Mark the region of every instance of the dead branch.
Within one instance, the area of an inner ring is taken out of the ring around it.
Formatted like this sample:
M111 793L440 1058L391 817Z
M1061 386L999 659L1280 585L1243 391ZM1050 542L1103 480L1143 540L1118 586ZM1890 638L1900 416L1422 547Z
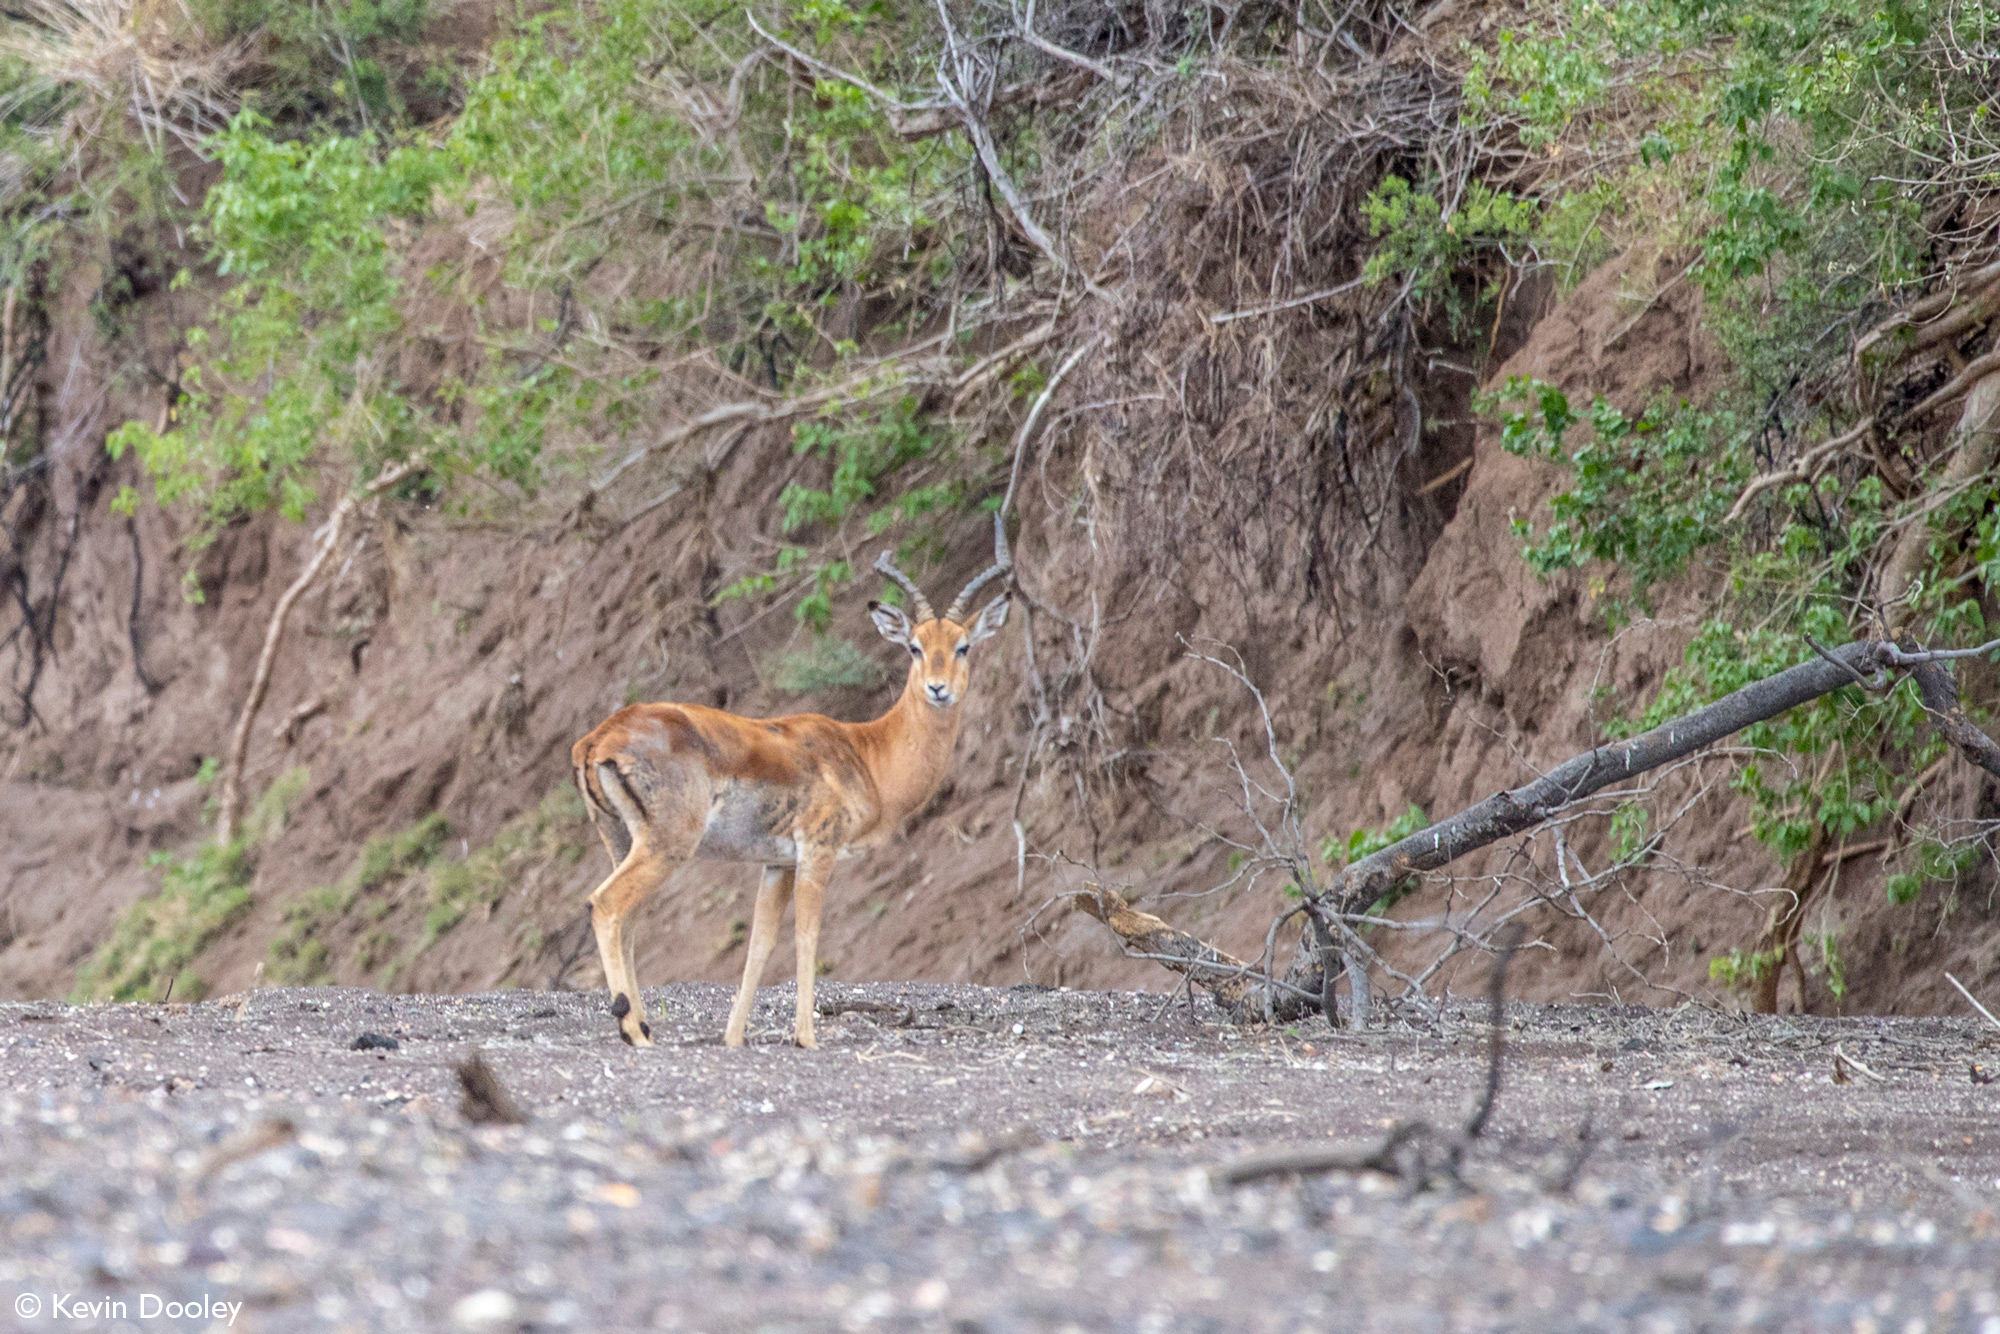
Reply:
M1488 1125L1501 1085L1506 1043L1505 982L1509 964L1519 941L1518 932L1510 932L1496 959L1488 987L1488 1058L1486 1079L1465 1124L1456 1131L1441 1131L1422 1119L1397 1122L1377 1144L1340 1144L1303 1146L1254 1155L1224 1167L1216 1175L1224 1185L1237 1185L1276 1175L1372 1171L1400 1179L1413 1194L1439 1184L1464 1189L1463 1168L1466 1154Z
M1086 70L1104 82L1116 86L1125 82L1118 74L1102 63L1060 45L1042 36L1035 26L1036 0L1028 0L1025 15L1016 9L1013 14L1018 33L1029 44L1053 58Z
M1856 641L1832 650L1828 659L1807 662L1755 682L1695 712L1617 744L1597 747L1560 765L1529 785L1497 793L1476 805L1354 863L1339 874L1328 894L1339 914L1349 914L1378 899L1404 876L1436 869L1491 843L1541 824L1564 807L1603 788L1691 754L1734 733L1851 684L1853 671L1869 673L1888 664L1878 641Z
M1812 480L1821 464L1830 460L1847 447L1865 436L1877 423L1871 414L1841 435L1830 439L1803 454L1790 466L1775 472L1760 474L1749 481L1725 517L1724 525L1734 523L1746 513L1754 500L1767 490Z
M1349 976L1359 978L1367 949L1349 927L1406 876L1436 870L1471 852L1550 822L1595 793L1695 754L1735 732L1897 666L1913 673L1942 729L1978 766L2000 774L2000 745L1971 723L1957 703L1955 684L1932 653L1866 639L1849 643L1736 691L1711 705L1629 740L1578 755L1523 787L1501 793L1354 863L1319 892L1308 875L1300 880L1313 926L1280 980L1149 914L1135 912L1116 896L1095 888L1075 901L1112 928L1131 954L1154 959L1208 990L1234 1015L1288 1021L1315 1010L1328 1013L1334 964L1344 949ZM1282 865L1289 861L1253 810L1250 817L1265 834L1265 857ZM1541 890L1502 920L1553 900ZM1289 822L1297 815L1277 794L1266 792ZM1573 885L1568 894L1574 913L1597 926L1577 901ZM1801 862L1816 876L1826 850ZM1797 925L1795 912L1773 929ZM1238 768L1249 801L1251 779ZM1405 983L1420 991L1421 977Z
M2000 1029L2000 1020L1970 993L1964 985L1954 976L1947 972L1945 975L1947 979L1982 1016L1997 1029Z
M633 451L583 491L564 525L571 528L593 509L598 498L632 468L651 457L686 443L714 428L728 425L755 426L790 420L810 414L837 402L862 402L917 386L939 385L957 388L963 376L953 374L947 358L932 356L903 360L892 356L869 364L859 373L847 379L784 398L745 400L718 405L662 433L659 437ZM943 338L927 340L934 345Z
M1062 382L1084 357L1096 348L1100 340L1100 335L1093 335L1075 347L1058 367L1036 398L1016 435L1008 485L997 514L1004 520L1012 503L1018 483L1022 461L1043 412Z
M1210 992L1233 1015L1241 1005L1256 971L1252 966L1169 925L1158 917L1133 909L1116 890L1092 884L1072 896L1073 905L1105 924L1120 938L1128 952L1157 961Z
M1951 674L1934 660L1914 660L1910 670L1926 712L1945 739L1958 748L1968 762L2000 778L2000 744L1971 721L1960 702L1956 682Z
M361 503L380 494L426 466L421 461L407 461L387 468L359 491L345 493L314 537L314 549L303 571L281 595L271 617L244 705L239 713L222 779L217 826L217 843L226 846L236 838L242 802L243 774L252 725L266 695L285 627L293 607L317 577L341 539L348 520Z

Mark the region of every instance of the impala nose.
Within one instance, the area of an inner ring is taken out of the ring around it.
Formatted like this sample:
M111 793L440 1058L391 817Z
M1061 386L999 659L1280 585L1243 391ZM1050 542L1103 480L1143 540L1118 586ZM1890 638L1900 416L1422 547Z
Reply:
M936 683L927 683L926 688L929 700L933 704L937 706L949 706L953 701L952 692L948 686Z

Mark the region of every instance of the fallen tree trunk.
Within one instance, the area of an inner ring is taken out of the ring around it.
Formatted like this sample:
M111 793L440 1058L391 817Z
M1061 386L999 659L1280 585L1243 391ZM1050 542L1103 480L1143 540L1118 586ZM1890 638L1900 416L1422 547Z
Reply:
M1286 1021L1330 1009L1331 983L1341 970L1340 939L1353 936L1347 921L1380 899L1403 877L1434 870L1512 835L1533 830L1577 801L1615 784L1686 757L1749 727L1852 684L1873 688L1889 668L1912 671L1935 724L1974 764L2000 775L2000 745L1971 722L1960 706L1950 672L1938 661L1992 648L1925 655L1874 639L1846 644L1737 690L1714 703L1641 735L1576 756L1522 787L1502 792L1352 864L1337 875L1328 889L1303 905L1312 921L1285 976L1276 978L1149 914L1132 909L1116 893L1093 886L1072 900L1118 934L1128 953L1162 963L1213 994L1234 1017Z
M1335 917L1352 914L1377 901L1402 877L1435 869L1508 836L1532 829L1569 805L1601 789L1688 756L1743 729L1866 678L1888 665L1883 645L1875 641L1857 641L1742 688L1708 706L1628 740L1595 748L1558 766L1531 784L1502 792L1354 863L1339 874L1323 900Z

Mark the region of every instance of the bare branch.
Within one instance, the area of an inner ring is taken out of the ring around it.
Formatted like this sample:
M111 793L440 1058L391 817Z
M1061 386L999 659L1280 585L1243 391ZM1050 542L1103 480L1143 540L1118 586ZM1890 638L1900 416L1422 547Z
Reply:
M1828 658L1801 664L1745 687L1704 708L1621 743L1597 747L1554 768L1538 780L1519 789L1497 793L1482 802L1359 861L1342 872L1329 892L1338 912L1348 913L1375 900L1405 875L1438 868L1470 852L1542 823L1558 810L1609 785L1693 753L1740 730L1853 683L1852 673L1884 664L1880 642L1858 641L1831 650Z
M411 460L386 468L359 491L351 491L342 497L315 536L315 547L304 569L280 597L273 612L253 675L250 690L238 716L222 778L217 825L217 843L225 847L235 839L242 800L243 775L252 725L268 691L275 660L290 613L297 602L315 580L339 542L347 522L360 503L379 494L427 466L422 461Z

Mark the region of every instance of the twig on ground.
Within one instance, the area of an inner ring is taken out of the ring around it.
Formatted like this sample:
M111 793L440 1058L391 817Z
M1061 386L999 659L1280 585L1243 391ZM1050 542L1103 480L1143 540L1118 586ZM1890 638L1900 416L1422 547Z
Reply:
M1506 1044L1505 980L1521 934L1510 927L1502 944L1489 981L1489 1037L1486 1081L1462 1129L1446 1133L1421 1120L1400 1121L1374 1145L1343 1144L1300 1146L1250 1156L1218 1169L1216 1179L1224 1185L1242 1184L1274 1175L1374 1171L1400 1179L1413 1194L1439 1183L1464 1189L1463 1168L1466 1153L1488 1126L1501 1087ZM1587 1144L1588 1120L1582 1135ZM1435 1158L1426 1148L1436 1148Z
M1970 992L1955 976L1948 972L1944 976L1984 1018L1997 1029L2000 1029L2000 1020L1979 1001Z
M1855 1058L1846 1054L1840 1044L1836 1043L1833 1053L1833 1079L1836 1084L1845 1084L1851 1082L1850 1071L1863 1077L1879 1083L1888 1083L1887 1077L1876 1072Z
M976 1137L957 1154L936 1156L926 1164L932 1169L968 1174L980 1172L1004 1157L1034 1148L1043 1141L1034 1130L1024 1128L1007 1133L990 1140Z

